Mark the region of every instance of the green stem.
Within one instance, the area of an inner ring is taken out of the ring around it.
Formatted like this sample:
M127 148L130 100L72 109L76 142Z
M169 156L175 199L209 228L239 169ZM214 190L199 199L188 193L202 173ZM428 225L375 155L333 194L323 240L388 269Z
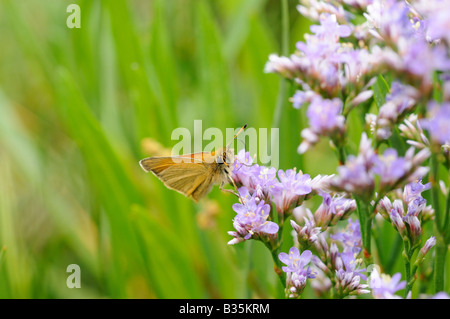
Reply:
M449 244L450 242L450 230L449 226L450 222L450 185L447 191L447 195L446 204L444 215L444 218L443 233L445 237L444 240L446 244Z
M346 161L346 156L344 146L339 146L337 147L338 151L339 161L339 165L344 165Z
M371 253L371 249L372 217L369 211L369 206L365 201L358 198L356 199L358 210L359 220L360 224L361 234L363 245L363 251L366 267L373 263L373 258Z
M285 217L278 215L279 229L276 247L272 247L269 243L265 243L271 253L274 264L274 270L278 276L283 287L286 287L286 275L282 270L282 264L278 257L280 250L282 239L283 226ZM288 0L281 0L281 54L285 56L289 55L289 19ZM287 100L287 81L285 78L281 78L279 91L273 117L272 127L276 128L280 127L283 108L284 105ZM271 136L271 147L277 143L278 136Z
M438 243L436 246L435 265L434 271L435 277L435 293L440 292L444 290L444 280L445 266L445 262L447 251L448 249L446 244L441 241L442 240L437 239Z
M411 270L411 259L414 252L416 248L411 248L408 241L404 241L404 247L403 256L405 260L405 274L407 285L405 291L405 299L410 291L411 291L415 281L415 273L417 269L416 265L415 267L414 265L413 270Z
M434 264L434 275L435 293L443 291L444 287L445 264L447 252L446 236L448 236L446 230L448 226L448 216L450 207L449 200L449 194L448 193L444 215L441 214L439 199L439 195L440 191L438 182L439 180L438 174L439 170L439 164L436 153L433 153L431 157L431 174L430 178L432 185L431 191L432 193L433 207L435 211L436 245L436 250ZM444 219L444 223L442 223L442 218Z
M289 19L288 0L282 0L281 3L281 54L286 57L289 53ZM276 128L280 126L282 112L284 103L287 99L286 95L287 81L285 78L281 78L280 83L280 88L274 113L274 119L272 125L273 128Z
M274 270L278 277L283 287L287 286L286 285L286 275L284 271L282 269L282 263L278 257L280 250L281 245L277 245L277 247L273 248L269 246L271 245L266 243L266 245L269 249L274 263Z
M430 163L431 173L430 179L432 187L431 188L432 195L433 207L435 211L435 224L438 231L441 232L441 215L439 199L439 194L440 190L439 188L438 177L439 165L436 154L432 154Z

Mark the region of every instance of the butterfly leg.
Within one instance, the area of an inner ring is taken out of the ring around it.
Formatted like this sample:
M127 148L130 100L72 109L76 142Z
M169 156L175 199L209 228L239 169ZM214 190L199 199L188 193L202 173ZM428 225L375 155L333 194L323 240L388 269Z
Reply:
M219 187L220 190L226 192L228 192L238 197L240 202L243 203L243 200L239 193L239 192L236 191L236 192L230 189L228 189L224 188L225 182L222 182ZM230 178L236 190L237 190L237 188L233 180Z
M244 203L244 202L238 191L238 189L232 177L230 176L228 176L228 178L229 182L233 185L236 192L235 192L232 190L227 189L223 188L223 187L225 183L226 182L222 182L220 186L220 188L221 190L229 192L239 197L239 201L242 203Z

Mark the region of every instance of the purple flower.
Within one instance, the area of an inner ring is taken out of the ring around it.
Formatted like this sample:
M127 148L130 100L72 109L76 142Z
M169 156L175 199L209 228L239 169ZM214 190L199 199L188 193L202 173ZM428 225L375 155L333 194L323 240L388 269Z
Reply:
M341 114L343 106L343 102L339 99L336 98L332 100L319 98L315 98L311 103L308 109L307 114L309 121L310 128L317 134L326 136L331 134L335 134L335 131L341 131L345 130L345 118Z
M316 227L312 213L308 210L310 217L309 219L304 216L305 221L302 227L293 220L290 221L291 225L295 232L297 236L297 240L299 243L300 247L308 248L311 244L315 243L318 238L318 236L321 232L321 227Z
M398 157L398 152L394 149L390 148L386 149L383 155L374 158L374 162L373 173L380 175L380 180L382 189L386 185L393 185L411 169L412 164L404 159L406 158Z
M336 286L338 290L340 295L344 296L352 294L365 294L370 292L366 288L369 286L365 284L361 284L361 279L365 281L366 276L361 273L366 271L366 269L360 269L359 266L363 260L356 258L357 255L351 252L344 252L335 257L334 265L336 269Z
M416 100L419 96L419 92L413 87L404 85L398 82L393 82L391 88L391 93L386 96L386 103L381 106L376 121L376 134L378 139L381 140L389 138L392 133L392 129L399 120L404 117L406 113L412 111L416 104Z
M423 149L429 147L430 145L428 138L426 137L422 128L418 120L418 116L415 114L410 114L407 119L405 119L403 123L398 126L399 130L402 132L399 134L408 139L406 143L413 146L418 149Z
M429 107L428 118L420 121L420 123L424 129L428 130L431 136L432 140L442 145L450 142L450 102L446 102L441 105L434 103L430 103Z
M279 258L286 266L282 266L282 270L287 273L286 280L286 295L290 298L298 298L301 294L306 285L307 278L316 278L308 265L309 265L311 261L312 255L311 251L306 250L301 254L297 247L292 247L289 251L289 255L283 252L279 254ZM309 267L305 269L306 265Z
M300 248L306 249L310 247L310 245L315 243L319 239L319 235L322 231L321 227L317 227L316 222L315 224L314 216L309 209L302 205L297 207L293 211L293 215L299 222L299 224L293 220L290 221L292 227L294 231L293 235L295 240L299 243ZM303 224L301 221L299 220L303 220Z
M422 192L430 189L431 187L431 183L423 184L422 184L420 180L419 181L410 183L405 186L403 194L403 201L409 205L409 203L413 202L419 198L422 198L421 194Z
M409 9L404 1L390 0L384 1L375 1L367 7L367 13L363 13L372 29L369 31L376 37L394 43L398 42L400 38L405 37L407 38L412 36L416 32L408 16Z
M301 106L307 103L310 103L319 95L313 91L310 90L306 91L302 91L298 90L290 100L293 104L294 108L300 109Z
M405 288L406 286L406 281L401 281L401 274L399 273L393 274L392 278L388 275L379 273L376 268L371 272L370 279L370 286L372 289L372 294L375 299L400 299L400 297L395 295L396 292Z
M257 164L252 165L252 173L249 177L249 183L248 188L253 191L257 190L261 193L259 198L270 199L270 192L277 182L276 175L277 172L275 168L271 167L260 166Z
M361 279L366 280L367 278L366 276L362 274L362 272L366 272L366 269L360 269L359 266L362 260L358 260L356 259L357 255L356 253L349 251L347 252L341 252L340 256L342 260L345 271L345 272L350 273L350 272L361 277Z
M236 184L244 186L252 193L258 190L260 199L268 200L271 190L277 182L276 175L276 169L263 166L256 164L251 165L253 161L248 152L241 150L238 154L236 159L233 164L232 176Z
M237 214L233 221L233 225L236 231L227 232L235 238L227 243L230 244L235 244L249 239L253 236L256 238L265 236L276 235L279 228L277 224L266 219L268 219L271 207L262 200L258 201L255 195L249 198L249 194L246 190L241 188L242 194L246 199L243 204L234 204L233 209Z
M331 182L331 186L339 191L343 191L357 195L362 198L368 199L372 196L375 184L374 181L374 174L372 169L376 155L371 145L371 140L367 138L367 134L363 133L361 139L358 156L352 155L348 156L346 164L338 167L338 175Z
M424 27L427 40L431 42L440 39L450 43L450 35L448 31L450 28L450 22L448 18L448 12L450 12L450 2L443 0L420 0L414 2L414 8L424 17L426 22Z
M316 33L314 34L320 38L335 40L342 37L346 37L350 36L351 32L351 28L346 25L339 25L337 22L336 15L324 14L320 18L320 25L312 25L310 28L311 32Z
M399 233L402 237L406 235L406 225L404 224L403 217L403 206L402 204L395 206L395 200L394 202L394 207L396 208L392 208L390 212L390 219L393 224L396 228Z
M232 177L236 184L242 185L250 189L250 181L251 177L258 174L260 169L258 165L253 165L253 159L248 152L243 149L237 155L232 167Z
M288 254L281 252L278 257L286 266L283 266L282 269L285 272L294 272L303 271L306 266L310 263L312 255L311 251L306 250L301 254L297 247L291 247Z
M338 167L338 172L339 174L333 184L344 191L365 197L366 194L372 193L374 186L374 176L373 172L369 169L367 164L371 165L371 163L364 162L364 160L360 157L356 157L352 155L348 156L346 164L343 166Z
M333 204L335 207L336 213L333 217L332 222L331 220L331 225L336 225L337 222L341 220L347 219L356 209L356 201L353 199L346 198L342 196L339 196L335 195L332 200L333 200Z
M369 51L365 49L350 49L349 47L345 47L340 53L337 57L337 61L342 65L342 71L339 77L339 81L342 86L346 86L348 84L354 84L359 83L360 79L365 75L371 73L373 68L373 58ZM362 101L366 100L373 95L366 92L365 95L365 99L361 96L357 97ZM356 101L353 100L354 105L356 105Z
M322 13L328 13L336 16L337 20L341 23L347 23L352 16L349 12L345 11L343 7L334 3L324 2L320 1L300 1L303 4L297 5L297 9L300 13L302 15L312 20L319 21L322 17ZM361 3L364 2L361 0L352 0ZM351 0L345 0L345 2L350 2Z
M334 234L330 234L330 238L331 238L339 242L343 245L343 252L347 253L348 252L352 253L357 254L361 251L362 243L359 220L355 220L354 223L351 218L350 218L346 227L344 231Z
M336 213L336 209L335 205L334 205L330 194L322 192L318 194L323 197L323 202L315 212L314 215L314 219L317 226L321 227L324 229L326 229L328 225L331 221L333 217Z
M427 200L420 196L416 198L407 203L407 216L416 216L416 217L422 212L426 205Z
M302 174L302 172L297 173L295 169L290 169L285 171L281 170L278 171L278 175L280 182L275 182L271 190L272 198L278 212L285 212L289 210L292 204L297 204L300 196L306 195L312 191L311 186L307 183L311 180L309 174Z
M339 176L334 179L331 184L336 190L352 193L368 201L369 201L373 194L375 185L375 175L380 175L380 184L377 192L383 195L394 188L398 188L402 183L406 183L421 179L430 169L419 165L429 157L430 153L428 149L424 149L414 155L414 147L409 148L404 157L399 157L395 149L387 149L382 156L376 155L371 145L371 142L363 132L358 156L348 156L346 164L338 167Z
M332 198L330 194L320 191L318 194L323 197L323 201L319 208L315 211L314 216L315 223L323 229L325 230L329 224L332 225L336 225L339 221L347 218L356 208L356 204L355 200L348 199L341 196L334 195Z
M408 41L399 41L399 49L402 54L403 68L413 75L421 77L426 83L432 83L432 75L435 70L446 71L450 70L450 61L447 56L447 52L444 47L438 46L431 48L426 41L415 39Z
M250 154L250 153L245 151L245 149L243 149L238 152L238 153L233 164L233 173L238 174L240 169L243 167L241 166L251 166L253 163L253 159Z
M430 183L423 185L420 181L407 184L404 189L402 199L396 199L393 203L385 196L380 202L378 211L388 220L394 225L399 233L404 239L409 239L412 245L419 242L422 234L421 221L426 220L432 212L429 207L426 207L426 200L421 195L422 192L429 189Z

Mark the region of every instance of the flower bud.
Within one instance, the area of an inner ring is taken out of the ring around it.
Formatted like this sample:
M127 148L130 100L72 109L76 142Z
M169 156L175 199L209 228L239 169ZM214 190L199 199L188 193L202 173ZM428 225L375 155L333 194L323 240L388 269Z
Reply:
M390 214L390 218L392 222L401 236L404 237L406 234L406 226L403 221L401 216L396 209L392 209Z
M435 246L436 242L436 240L434 236L431 236L426 242L424 246L420 249L419 256L423 256L423 257L428 253L431 248Z

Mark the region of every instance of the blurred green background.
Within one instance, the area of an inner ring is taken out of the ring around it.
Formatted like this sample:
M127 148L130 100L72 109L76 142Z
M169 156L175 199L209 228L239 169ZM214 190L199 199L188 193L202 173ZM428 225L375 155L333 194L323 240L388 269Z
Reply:
M0 0L1 69L0 74L0 236L0 298L220 298L283 297L283 289L274 273L271 255L260 242L249 242L231 247L227 245L234 215L231 206L237 199L215 188L206 199L198 204L167 188L151 174L144 174L137 161L176 144L171 139L171 131L178 127L193 129L194 119L203 119L203 127L240 127L245 123L257 129L272 127L279 93L280 77L262 72L269 54L281 52L281 5L277 0L196 0L108 1ZM293 109L287 101L293 90L290 86L279 100L283 101L280 125L280 169L297 167L312 175L334 173L338 162L325 141L302 158L295 151L299 144L304 112ZM295 9L297 1L289 1L290 53L309 27L309 22L302 18ZM81 29L70 29L66 26L67 6L75 2L81 7ZM68 264L78 264L81 269L81 289L69 289L66 285ZM284 252L293 245L286 236Z

